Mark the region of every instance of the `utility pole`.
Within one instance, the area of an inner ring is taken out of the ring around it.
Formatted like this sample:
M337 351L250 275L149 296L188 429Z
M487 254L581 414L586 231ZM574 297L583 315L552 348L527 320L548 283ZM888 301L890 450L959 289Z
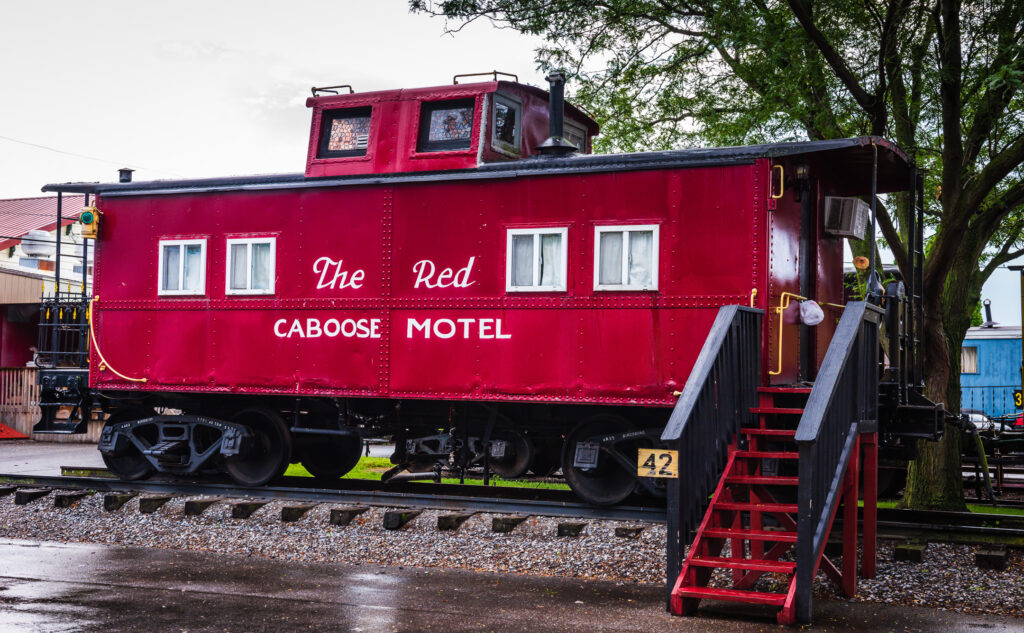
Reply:
M1022 324L1022 356L1020 377L1021 395L1021 402L1024 403L1024 265L1008 266L1010 270L1019 271L1021 280L1020 293ZM1018 400L1015 396L1013 404L1017 404Z

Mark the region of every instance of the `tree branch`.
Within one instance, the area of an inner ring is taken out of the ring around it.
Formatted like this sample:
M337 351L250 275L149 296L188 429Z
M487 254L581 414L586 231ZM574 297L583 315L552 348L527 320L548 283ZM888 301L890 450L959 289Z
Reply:
M816 26L810 13L807 0L787 0L790 8L807 35L816 46L840 80L862 109L873 118L873 127L875 118L885 121L885 104L875 95L869 94L860 83L855 74L843 58Z

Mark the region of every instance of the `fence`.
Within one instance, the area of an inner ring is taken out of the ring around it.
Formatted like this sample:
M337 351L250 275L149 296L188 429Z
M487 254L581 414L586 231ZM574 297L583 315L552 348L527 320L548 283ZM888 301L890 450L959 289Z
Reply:
M31 430L34 424L39 421L41 414L38 404L40 397L40 389L37 378L38 369L32 367L0 369L0 422L20 432L31 435L32 439L50 442L91 443L98 442L102 426L101 420L90 423L88 432L84 434L58 435L32 435Z

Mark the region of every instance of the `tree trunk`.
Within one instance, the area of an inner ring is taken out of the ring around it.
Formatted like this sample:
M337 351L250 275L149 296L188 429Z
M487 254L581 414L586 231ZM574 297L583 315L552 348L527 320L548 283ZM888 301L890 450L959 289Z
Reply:
M934 401L943 403L947 411L959 413L961 399L959 375L961 348L980 290L977 277L978 272L969 257L959 257L950 272L941 300L926 300L924 335L925 395ZM918 441L918 457L910 464L903 504L907 507L921 509L966 510L963 497L961 433L954 425L946 425L943 437L939 442ZM972 244L964 244L967 249L973 248Z

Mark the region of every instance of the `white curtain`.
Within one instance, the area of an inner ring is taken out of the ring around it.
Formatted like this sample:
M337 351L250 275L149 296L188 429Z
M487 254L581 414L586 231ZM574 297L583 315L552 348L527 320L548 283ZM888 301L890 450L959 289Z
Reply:
M622 283L622 258L623 232L601 232L600 236L599 255L599 284L604 285L618 285Z
M543 234L541 237L541 277L539 286L553 286L558 287L562 285L562 265L561 244L562 238L560 234Z
M183 278L183 290L188 290L193 291L200 290L200 280L202 269L201 254L202 248L199 244L185 245L184 273Z
M534 235L512 235L512 286L534 286L533 277L534 253Z
M630 255L629 268L629 285L634 286L651 287L653 279L653 231L636 231L629 233L629 251Z
M230 287L235 290L242 290L246 289L246 274L247 244L231 244L231 264Z
M165 290L175 291L180 289L179 275L180 269L180 245L168 245L163 247L163 254L162 289Z
M252 256L251 289L256 290L266 290L270 288L271 263L271 249L269 243L252 244Z

